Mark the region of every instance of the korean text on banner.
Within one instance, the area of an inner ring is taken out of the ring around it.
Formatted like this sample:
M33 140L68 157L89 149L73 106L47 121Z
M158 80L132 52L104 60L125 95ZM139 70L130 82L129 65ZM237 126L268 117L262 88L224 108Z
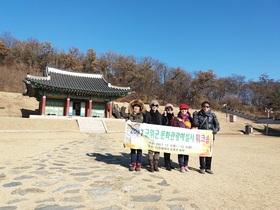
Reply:
M125 134L124 142L127 147L137 149L144 149L162 152L181 154L195 155L202 156L212 156L213 146L213 135L211 130L206 130L190 129L168 126L157 125L141 123L137 123L129 121L126 121Z

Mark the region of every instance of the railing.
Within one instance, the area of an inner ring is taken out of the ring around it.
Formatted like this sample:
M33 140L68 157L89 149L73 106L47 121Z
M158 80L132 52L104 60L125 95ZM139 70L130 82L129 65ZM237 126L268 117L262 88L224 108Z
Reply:
M222 112L238 116L239 117L240 117L254 121L257 121L258 119L258 117L256 116L251 115L244 113L241 112L237 110L232 110L234 109L227 108L227 111L224 107L222 110Z
M274 119L260 118L256 116L251 115L244 113L240 112L240 111L227 108L227 111L224 107L221 111L225 113L227 112L229 114L236 115L236 116L244 118L250 120L255 121L255 123L261 123L276 124L280 124L280 119Z

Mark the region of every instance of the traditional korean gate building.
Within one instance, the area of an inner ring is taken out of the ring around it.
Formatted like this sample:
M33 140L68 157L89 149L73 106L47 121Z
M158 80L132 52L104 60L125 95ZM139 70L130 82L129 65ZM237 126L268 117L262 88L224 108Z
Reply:
M30 97L35 97L39 102L39 111L40 115L74 116L89 117L105 117L107 118L112 116L112 102L116 99L132 93L130 87L125 87L113 86L105 80L101 74L96 74L82 73L56 69L55 68L47 67L42 76L33 76L28 74L23 80L26 85L26 90L24 94Z

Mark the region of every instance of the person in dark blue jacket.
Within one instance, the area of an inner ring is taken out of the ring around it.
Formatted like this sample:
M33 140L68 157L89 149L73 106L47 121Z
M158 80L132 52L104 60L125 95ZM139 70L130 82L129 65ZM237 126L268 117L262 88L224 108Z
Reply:
M215 135L220 129L220 125L218 121L217 117L215 113L211 111L210 104L208 101L204 101L201 105L201 110L199 111L195 111L193 114L193 125L199 129L210 130L212 130L213 134L213 140L215 140ZM199 157L200 167L200 173L203 174L206 172L213 175L213 171L211 169L212 157Z

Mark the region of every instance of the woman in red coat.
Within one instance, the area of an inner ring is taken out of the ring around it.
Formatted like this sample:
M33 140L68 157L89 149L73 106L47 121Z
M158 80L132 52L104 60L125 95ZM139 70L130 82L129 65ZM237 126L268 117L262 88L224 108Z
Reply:
M178 117L174 117L172 122L171 125L176 127L180 127L188 129L191 129L192 127L192 119L191 115L188 110L189 110L189 106L186 104L181 104L180 106L180 110L177 116ZM182 154L178 154L178 159L180 170L180 172L184 173L190 171L188 167L189 155Z

